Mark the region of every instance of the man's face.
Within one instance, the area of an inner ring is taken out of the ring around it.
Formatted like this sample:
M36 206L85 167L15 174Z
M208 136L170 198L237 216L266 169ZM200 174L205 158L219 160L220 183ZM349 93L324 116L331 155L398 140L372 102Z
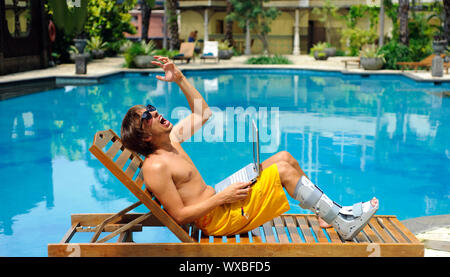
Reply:
M153 106L148 105L146 109L142 109L141 112L141 125L143 129L145 129L149 130L152 135L153 136L170 132L173 127L173 125L160 114L158 112Z

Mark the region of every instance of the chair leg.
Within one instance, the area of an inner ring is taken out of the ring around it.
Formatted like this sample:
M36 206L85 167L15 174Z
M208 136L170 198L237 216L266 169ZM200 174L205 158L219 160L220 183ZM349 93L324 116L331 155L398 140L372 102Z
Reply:
M120 220L123 215L137 207L143 203L140 201L139 201L135 203L126 208L112 216L106 219L100 224L96 227L96 231L94 234L94 235L91 240L91 243L96 242L96 241L100 235L104 228L106 224L112 224Z

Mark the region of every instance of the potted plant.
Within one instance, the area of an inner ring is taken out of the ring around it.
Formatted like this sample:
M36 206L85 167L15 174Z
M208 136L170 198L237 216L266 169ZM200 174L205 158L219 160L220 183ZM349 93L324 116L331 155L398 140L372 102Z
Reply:
M219 43L218 48L219 52L218 53L219 59L231 59L231 58L233 55L233 47L230 45L229 45L228 41L224 41L224 42Z
M448 41L446 40L444 35L435 35L434 38L432 45L433 49L435 54L439 55L444 53L447 49Z
M135 56L134 61L135 66L139 68L152 68L156 66L151 63L154 59L153 56L155 49L156 45L153 41L149 41L147 44L145 41L141 41L140 45L141 45L142 52L138 55Z
M130 48L128 48L124 55L125 57L125 66L131 68L135 67L140 68L151 68L156 66L151 63L154 60L153 55L155 51L155 45L151 40L148 44L143 41L139 43L139 42L134 43Z
M310 53L316 60L327 60L328 56L326 51L324 50L327 48L327 44L323 42L321 42L316 44L311 48Z
M385 62L384 54L380 54L378 51L377 47L375 45L371 45L361 50L360 55L360 62L362 67L366 70L377 70L381 69L386 61Z
M96 59L100 59L104 58L104 50L107 45L107 42L103 42L101 37L97 36L94 36L88 41L86 46L87 50L91 52L93 58Z
M326 43L326 46L324 50L328 57L332 57L336 56L337 49L330 44L331 43Z

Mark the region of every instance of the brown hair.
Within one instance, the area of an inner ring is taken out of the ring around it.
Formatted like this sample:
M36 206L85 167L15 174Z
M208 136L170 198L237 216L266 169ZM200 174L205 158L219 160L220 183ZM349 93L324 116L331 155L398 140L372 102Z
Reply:
M142 105L137 105L130 108L124 117L122 122L121 129L121 139L124 146L129 149L135 152L144 156L147 156L152 153L156 150L154 146L151 142L145 141L144 139L152 135L141 128L141 114L137 112L139 110L147 108Z

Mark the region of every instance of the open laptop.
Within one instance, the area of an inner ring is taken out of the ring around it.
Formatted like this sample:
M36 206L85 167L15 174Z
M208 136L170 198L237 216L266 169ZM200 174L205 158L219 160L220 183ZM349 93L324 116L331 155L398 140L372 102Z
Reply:
M216 193L220 192L230 185L237 182L252 182L252 184L256 181L259 176L261 171L260 164L260 152L259 137L259 133L256 124L254 120L252 120L253 136L253 163L251 163L236 172L223 180L219 183L215 185L215 189ZM255 139L255 133L256 135L256 142Z

